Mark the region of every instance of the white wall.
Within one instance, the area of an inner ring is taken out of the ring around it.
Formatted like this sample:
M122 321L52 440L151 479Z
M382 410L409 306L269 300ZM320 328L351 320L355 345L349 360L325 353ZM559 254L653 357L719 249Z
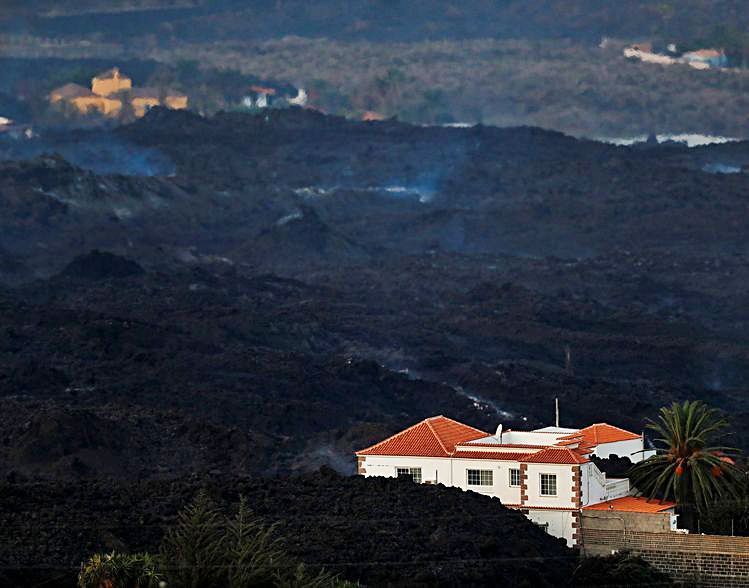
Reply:
M384 456L367 456L363 465L366 477L372 476L397 477L397 467L420 467L422 471L422 483L438 483L497 497L505 504L519 505L521 492L519 487L510 487L509 469L513 468L520 469L520 462L450 458L404 457ZM555 464L528 464L527 494L528 498L527 505L535 506L570 508L574 506L572 465ZM468 486L466 469L491 470L493 473L493 486ZM557 475L557 496L541 496L540 491L540 473L548 473Z
M452 485L451 463L449 459L445 458L411 457L377 456L368 455L364 461L365 477L375 476L386 477L397 477L397 467L420 467L422 471L422 482L439 483L446 485Z
M547 532L556 537L564 538L568 546L572 547L574 543L572 536L575 530L572 526L574 520L572 511L529 510L527 517L532 521L540 525L548 524Z
M542 464L530 463L527 469L527 495L528 499L527 504L531 506L539 506L569 508L575 507L574 498L572 490L573 484L573 478L572 465ZM548 474L556 474L557 478L557 492L556 496L542 496L540 485L541 473Z
M629 479L625 478L611 478L607 480L606 493L606 500L611 500L630 495L630 486Z
M598 469L594 463L591 462L586 464L581 464L581 481L582 499L581 501L583 506L599 503L606 500L606 476Z
M398 467L420 467L422 471L422 483L430 482L453 486L498 498L503 504L516 505L520 503L521 488L509 486L509 470L513 468L520 469L520 462L450 458L375 456L366 456L363 465L365 471L364 476L396 477ZM528 518L535 522L542 524L548 523L548 532L554 536L563 538L572 546L573 520L572 513L568 511L533 510L532 506L571 508L575 507L572 489L573 483L572 465L542 464L528 464ZM489 470L493 471L493 484L489 486L468 486L466 469ZM553 497L540 495L540 473L557 474L557 495ZM587 466L596 467L592 464L584 464L581 468L583 483L586 475L591 476Z
M392 477L397 477L397 467L420 467L422 471L422 482L440 483L448 486L452 486L499 498L503 503L515 505L520 503L520 487L509 487L510 477L509 471L511 468L520 469L519 463L512 461L503 461L449 458L404 457L382 456L366 456L363 466L365 470L365 477L373 476ZM468 486L467 481L467 469L491 470L493 474L493 484L489 486Z
M628 457L634 463L641 461L654 454L655 450L650 450L643 452L643 442L642 438L636 439L600 444L594 449L594 454L601 458L608 458L613 455L621 457Z
M491 495L499 498L503 504L520 504L520 487L509 487L510 477L509 472L510 468L520 469L519 463L512 461L474 460L454 458L453 463L453 485L463 489ZM466 469L491 470L493 473L493 486L468 486Z

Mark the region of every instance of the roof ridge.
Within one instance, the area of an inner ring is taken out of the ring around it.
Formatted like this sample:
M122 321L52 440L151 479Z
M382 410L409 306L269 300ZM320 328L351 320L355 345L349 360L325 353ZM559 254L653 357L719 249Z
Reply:
M639 437L640 435L634 432L615 425L609 423L603 422L601 423L597 423L591 426L596 427L600 426L604 427L608 427L629 435L633 435ZM597 429L596 431L596 441L597 439Z
M601 423L605 425L621 431L624 432L634 434L638 434L631 431L630 431L621 427L607 423Z
M589 460L579 453L567 447L557 445L553 445L529 454L524 461L534 462L534 458L538 459L540 455L542 458L544 453L557 452L561 451L568 456L577 464L590 462ZM537 462L541 464L546 462Z
M433 417L429 417L418 422L405 429L394 434L368 447L359 450L354 453L360 453L371 450L378 446L383 444L391 440L401 436L421 425L426 423L428 425L429 418L435 418Z
M435 438L438 442L440 446L447 455L452 455L455 451L454 447L452 452L448 451L444 444L442 440L435 430L430 421L436 418L447 418L442 415L438 415L437 417L431 417L424 420ZM451 418L446 420L452 420Z
M426 420L441 418L464 427L469 428L477 432L477 433L481 433L487 435L492 435L484 431L451 418L443 415L438 415Z

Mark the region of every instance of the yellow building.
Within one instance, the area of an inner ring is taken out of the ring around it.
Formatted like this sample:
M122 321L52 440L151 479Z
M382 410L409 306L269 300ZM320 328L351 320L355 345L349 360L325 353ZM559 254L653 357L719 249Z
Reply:
M122 75L116 66L92 78L92 90L76 84L72 83L57 88L50 93L49 98L51 104L62 102L72 105L75 109L84 114L97 111L105 116L114 117L120 114L123 108L123 103L129 103L135 116L142 117L151 107L163 105L171 109L186 109L188 104L188 96L169 90L163 92L153 88L140 88L132 86L132 81L129 77Z
M132 87L132 81L129 77L122 75L117 67L115 67L103 72L92 78L91 89L93 93L102 96L109 96L125 90L130 90Z
M188 104L188 97L173 91L167 91L163 93L154 88L132 88L129 94L134 113L136 117L142 117L151 107L162 105L171 109L186 109Z
M130 92L130 98L133 111L136 117L142 117L152 107L160 105L161 101L160 102L159 92L153 88L133 88Z
M94 112L98 112L106 116L115 116L122 110L122 101L117 98L101 96L84 87L74 83L70 83L53 90L49 95L49 99L52 104L63 102L72 105L76 110L82 114L88 114Z
M171 109L186 109L188 105L188 97L185 95L170 91L164 96L164 105Z

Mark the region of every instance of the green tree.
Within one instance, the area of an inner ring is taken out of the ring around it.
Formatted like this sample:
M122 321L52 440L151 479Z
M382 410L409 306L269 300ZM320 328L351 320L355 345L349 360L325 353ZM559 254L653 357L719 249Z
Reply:
M160 553L160 559L169 584L186 588L208 588L225 586L223 579L224 549L223 516L204 492L200 492L192 504L185 508L178 514L176 523L166 534L162 542Z
M297 588L347 588L353 585L323 570L311 570L287 555L277 535L275 526L268 526L253 516L245 500L241 498L237 514L231 519L218 510L205 493L201 492L192 503L178 514L176 523L164 536L158 558L147 554L95 554L82 565L79 580L79 588L153 588L163 581L169 586L184 588L241 588L264 587Z
M682 404L674 402L670 407L661 407L659 420L649 422L648 427L659 436L656 440L657 454L635 465L631 471L632 480L638 489L648 496L675 500L684 513L706 512L712 504L725 499L739 499L744 477L730 456L738 453L735 449L711 444L728 426L727 422L718 412L701 401L686 401Z
M227 527L225 548L227 584L232 587L254 586L271 584L276 576L277 568L284 559L285 555L280 545L280 540L274 537L275 527L262 525L252 517L244 498L241 497L238 511L234 519L230 521Z

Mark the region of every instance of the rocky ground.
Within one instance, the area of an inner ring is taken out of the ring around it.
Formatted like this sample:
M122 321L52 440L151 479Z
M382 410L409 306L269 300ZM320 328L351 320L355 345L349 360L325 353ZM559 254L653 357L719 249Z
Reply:
M4 529L14 534L17 542L0 546L0 559L18 568L43 559L51 569L44 574L59 583L73 578L79 566L81 546L90 551L105 549L157 549L163 531L173 523L175 513L201 489L207 490L215 503L229 509L243 495L257 516L270 524L281 520L277 533L290 555L367 585L496 585L497 577L513 586L555 586L569 581L577 555L560 541L528 522L520 512L502 507L495 499L440 486L420 487L403 480L342 477L330 469L302 476L246 481L216 477L202 480L191 478L165 482L155 481L114 485L97 482L82 482L54 487L38 484L22 487L11 484L0 484L0 494L6 507L0 517ZM5 582L13 582L16 576L6 572ZM92 502L100 506L91 511Z
M487 430L548 425L558 396L565 427L606 421L638 431L660 406L677 399L701 398L725 410L734 422L732 444L749 449L749 405L744 394L749 368L746 219L749 175L703 172L707 162L747 165L749 148L745 143L693 150L678 146L612 147L535 129L413 127L396 122L357 123L296 109L257 116L223 114L207 120L189 113L155 110L138 123L114 131L113 141L140 147L173 165L174 176L99 175L52 155L0 165L0 407L0 478L4 479L2 516L25 529L0 547L20 566L28 566L30 554L55 552L54 565L71 566L98 542L75 531L74 521L109 520L101 505L125 492L146 517L172 516L202 479L220 480L223 488L263 487L273 501L273 484L251 480L332 466L343 474L353 473L353 451L427 416L441 413ZM34 533L34 524L15 514L12 499L27 495L37 517L63 517L53 537ZM331 484L372 495L352 519L377 518L378 492L391 490L353 479ZM267 516L292 525L287 513L304 505L291 502L269 508ZM331 561L308 545L297 553L311 562ZM444 582L480 581L464 569ZM114 537L133 549L139 545L106 525ZM361 532L352 550L372 547ZM426 583L435 571L425 564L418 572ZM449 514L450 526L464 524Z

